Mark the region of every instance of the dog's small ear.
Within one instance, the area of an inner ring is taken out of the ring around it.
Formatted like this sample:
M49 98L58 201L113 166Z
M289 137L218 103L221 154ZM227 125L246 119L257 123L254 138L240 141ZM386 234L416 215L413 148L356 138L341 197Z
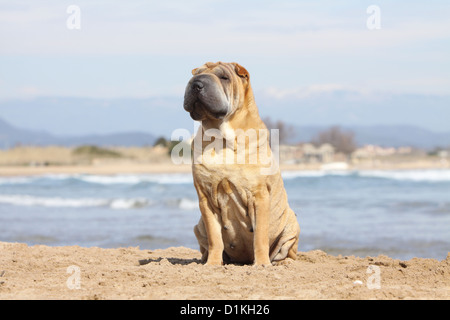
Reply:
M237 74L239 76L246 79L248 81L250 77L249 72L243 67L237 63L233 63L235 62L231 63L235 66L235 71Z
M192 75L196 75L201 73L202 72L206 69L204 65L203 66L196 68L192 70Z
M210 62L206 62L205 64L200 67L196 68L192 70L192 75L196 75L199 74L209 68L211 68L217 65L217 63Z

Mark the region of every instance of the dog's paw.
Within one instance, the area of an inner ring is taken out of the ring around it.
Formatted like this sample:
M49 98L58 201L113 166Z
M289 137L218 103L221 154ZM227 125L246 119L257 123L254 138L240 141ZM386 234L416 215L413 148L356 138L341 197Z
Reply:
M271 267L272 265L271 261L269 260L271 259L265 259L261 261L254 260L256 261L253 264L254 267L262 267L266 268L267 267Z
M214 261L216 260L211 261L209 260L204 264L207 266L222 266L224 264L222 260L218 261L220 260Z
M275 266L286 266L291 264L295 262L293 259L289 258L286 258L282 260L274 261L273 264Z

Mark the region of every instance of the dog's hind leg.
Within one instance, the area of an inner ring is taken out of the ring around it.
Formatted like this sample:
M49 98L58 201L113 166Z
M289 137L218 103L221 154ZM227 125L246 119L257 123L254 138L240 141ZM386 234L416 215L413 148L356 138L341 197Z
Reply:
M205 264L208 258L208 241L205 228L202 220L201 218L199 222L194 228L194 233L196 237L199 244L199 248L202 255L201 262Z

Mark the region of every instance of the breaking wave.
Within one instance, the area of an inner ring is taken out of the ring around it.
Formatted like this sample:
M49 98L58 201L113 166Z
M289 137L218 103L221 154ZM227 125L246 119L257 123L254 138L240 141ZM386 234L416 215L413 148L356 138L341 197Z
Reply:
M178 173L176 174L134 174L112 175L98 175L76 174L71 175L65 174L53 174L34 176L4 177L0 177L0 185L28 184L39 183L50 183L54 182L56 183L76 181L88 183L92 184L109 185L119 184L132 185L143 183L168 184L179 184L192 183L192 175L187 173Z
M87 207L108 207L114 209L127 209L144 207L151 205L150 201L142 198L128 199L107 199L85 198L75 198L49 197L40 197L28 195L0 195L0 204L4 204L20 206L26 206L59 207L66 207L78 208Z
M359 171L358 175L362 177L373 178L381 178L402 181L430 182L443 182L450 181L450 170L444 169L441 170L437 169L431 170L389 170L383 171L384 170Z
M115 175L61 174L57 174L36 176L0 177L0 186L5 185L23 185L44 184L48 185L70 183L86 183L94 185L137 185L142 183L161 184L192 184L193 181L191 173L177 173L175 174L129 174ZM283 179L289 180L299 178L345 177L358 178L380 178L400 181L435 182L443 182L450 181L450 169L431 169L427 170L361 170L357 171L347 170L318 170L284 171L282 173Z
M287 180L298 178L315 178L337 176L341 177L362 178L380 178L401 181L428 182L450 182L450 170L446 169L431 169L427 170L367 170L353 171L349 170L337 171L313 170L305 171L287 171L282 174L283 178Z
M0 205L29 206L35 206L61 208L72 208L95 207L105 207L118 210L125 209L135 209L160 205L166 207L177 208L183 210L196 210L199 208L197 199L184 198L176 198L161 200L158 201L145 198L116 198L112 199L96 198L75 198L53 197L44 197L28 195L0 195Z

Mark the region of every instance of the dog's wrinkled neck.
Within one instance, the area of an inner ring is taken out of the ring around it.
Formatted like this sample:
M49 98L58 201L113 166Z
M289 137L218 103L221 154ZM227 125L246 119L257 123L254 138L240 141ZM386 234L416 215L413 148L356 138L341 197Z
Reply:
M248 87L245 92L245 96L241 106L239 106L239 112L234 112L229 118L231 125L234 129L240 129L244 130L251 129L264 129L265 126L260 117L259 113L254 97L253 91L249 83Z

